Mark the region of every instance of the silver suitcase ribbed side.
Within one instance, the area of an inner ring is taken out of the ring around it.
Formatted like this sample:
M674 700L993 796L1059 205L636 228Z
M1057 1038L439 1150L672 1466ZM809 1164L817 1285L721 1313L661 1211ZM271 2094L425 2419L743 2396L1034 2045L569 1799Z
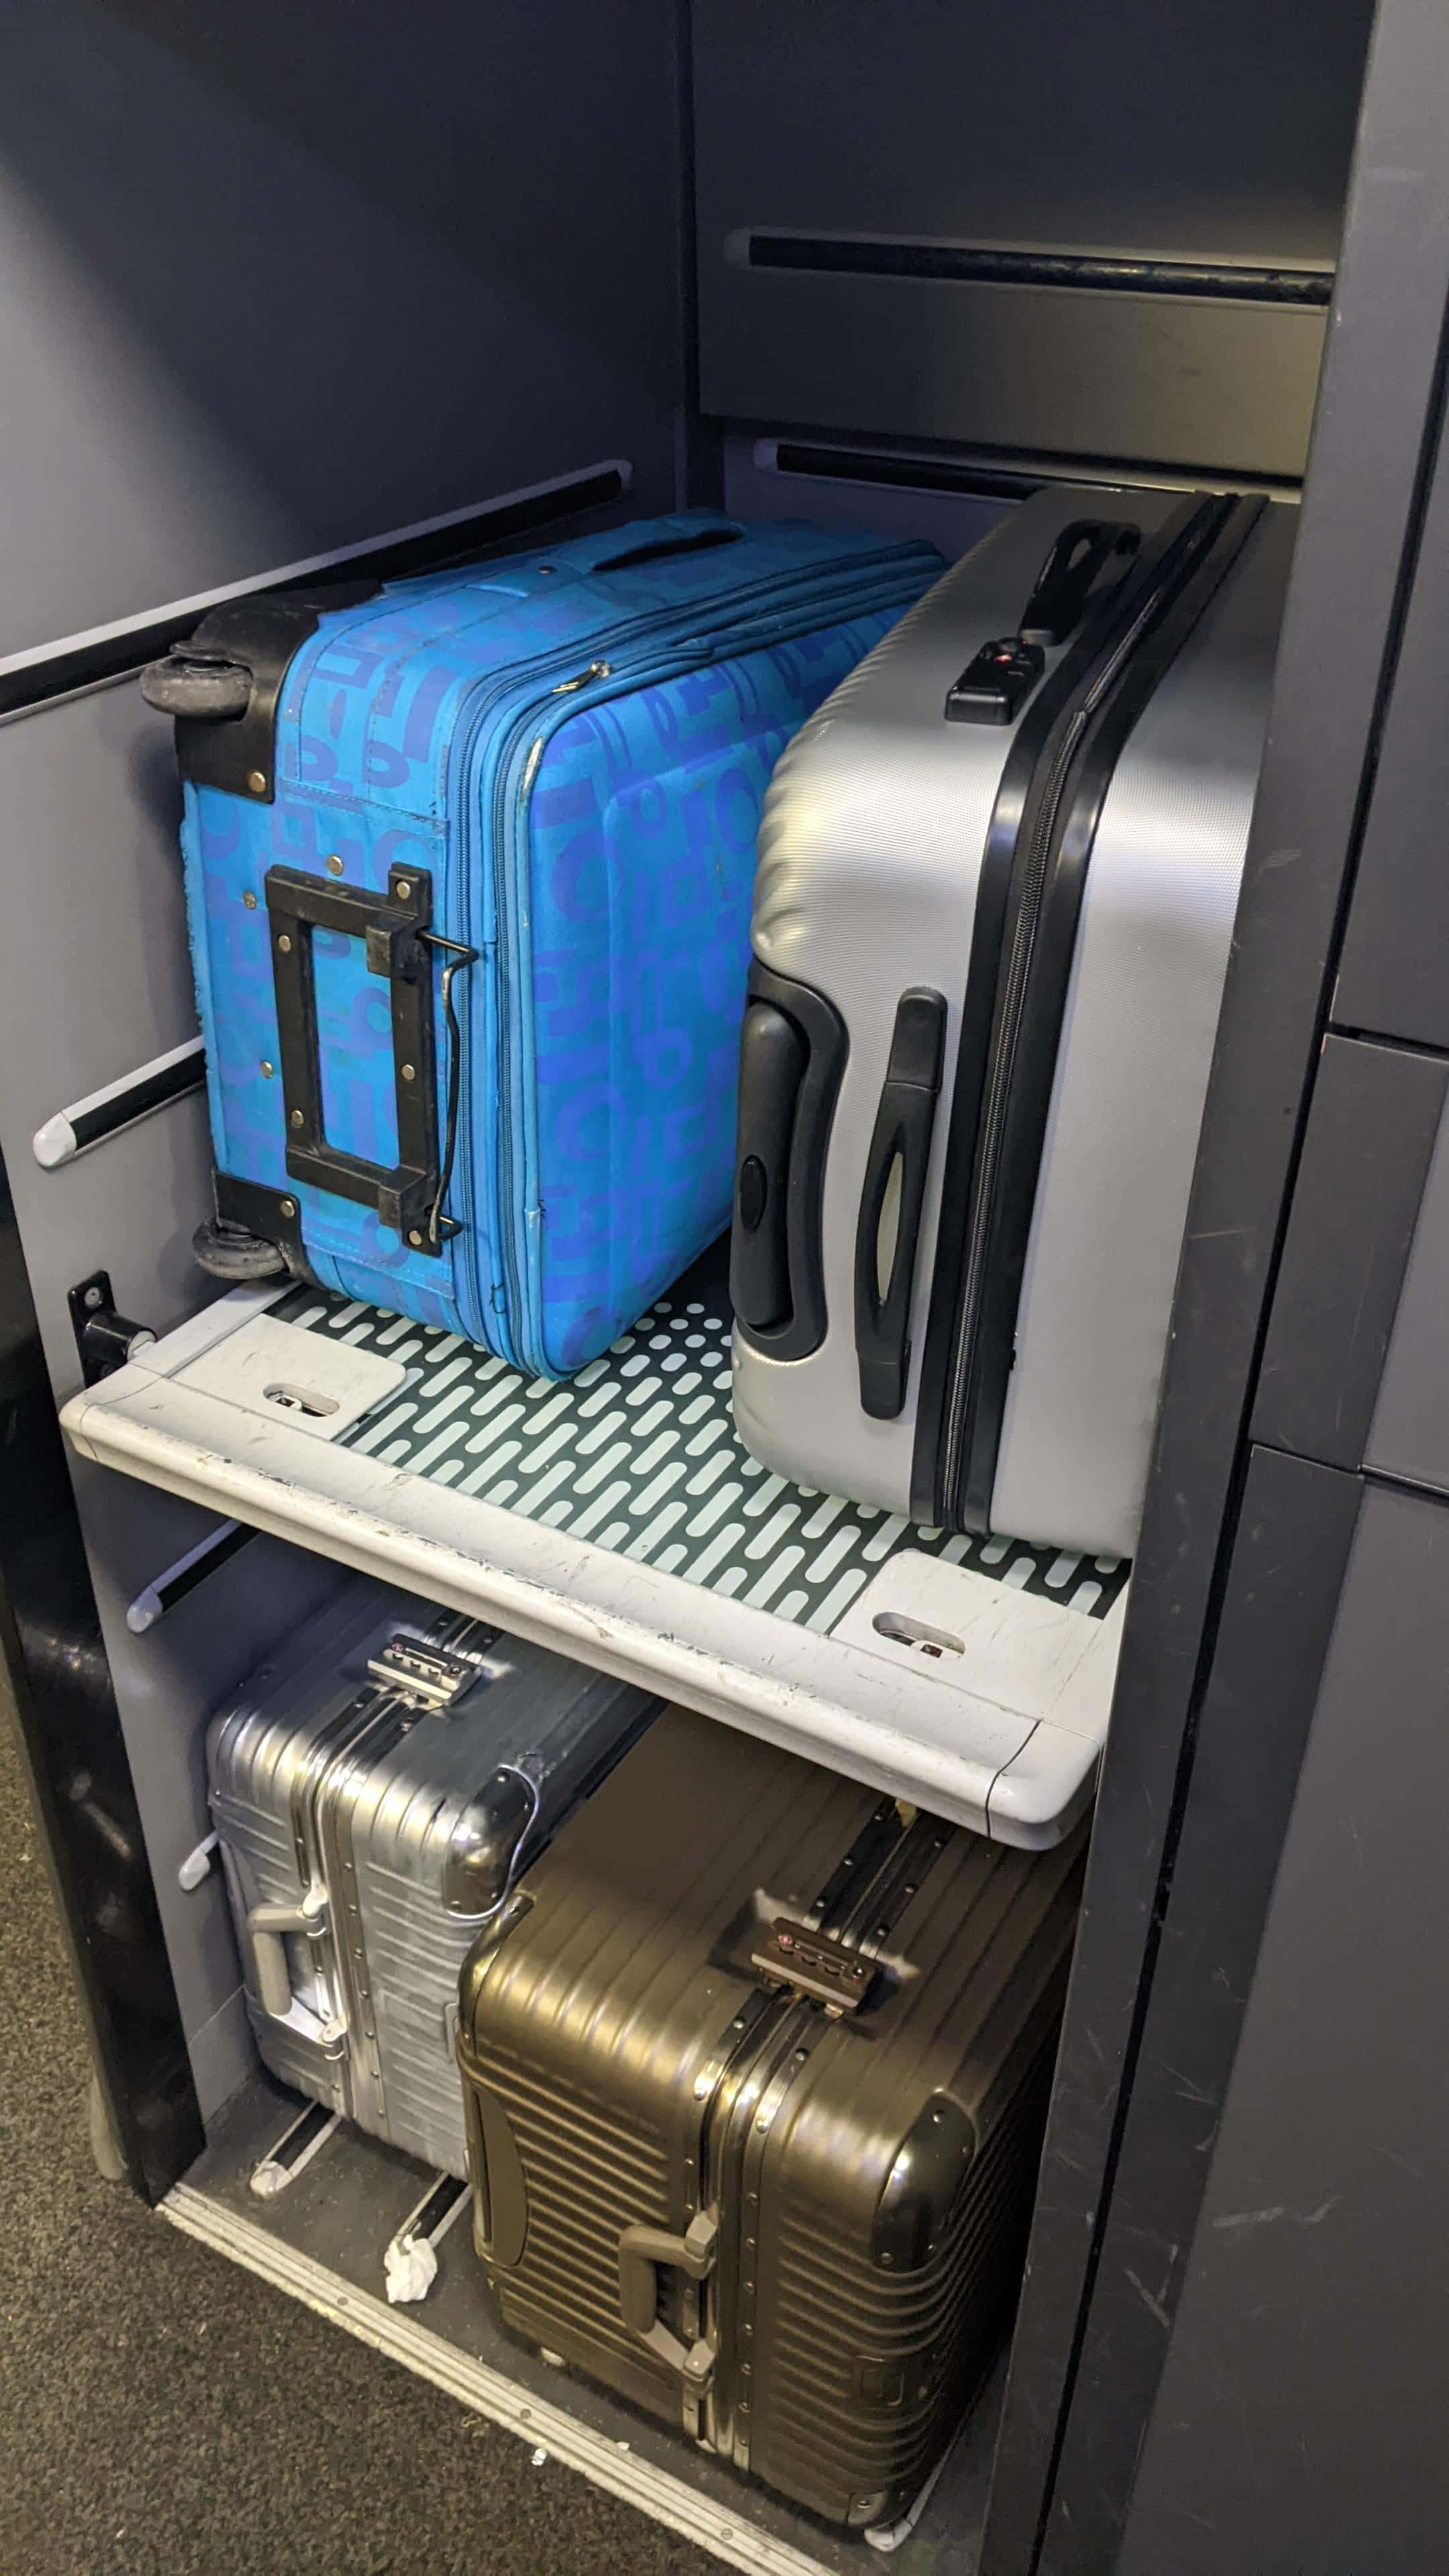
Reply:
M207 1732L209 1794L243 1966L249 2015L263 2061L278 2078L440 2171L466 2175L461 2093L453 2056L458 1974L473 1940L559 1822L637 1736L657 1705L643 1693L465 1616L369 1583L353 1583L289 1650L258 1671Z

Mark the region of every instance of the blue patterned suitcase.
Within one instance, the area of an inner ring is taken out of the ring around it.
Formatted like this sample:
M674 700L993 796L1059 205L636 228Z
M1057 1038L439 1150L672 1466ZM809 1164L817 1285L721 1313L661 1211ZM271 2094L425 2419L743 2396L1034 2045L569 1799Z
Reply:
M274 594L216 609L142 681L149 701L176 717L188 907L217 1167L217 1220L197 1241L207 1265L235 1278L289 1265L346 1295L453 1329L533 1373L561 1377L593 1358L727 1225L756 827L773 763L796 729L941 570L933 549L785 523L754 527L695 511L387 587Z

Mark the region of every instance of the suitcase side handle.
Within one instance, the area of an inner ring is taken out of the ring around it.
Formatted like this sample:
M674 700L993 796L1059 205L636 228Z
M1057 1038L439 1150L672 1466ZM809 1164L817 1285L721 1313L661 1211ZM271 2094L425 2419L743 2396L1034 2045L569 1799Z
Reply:
M646 543L598 560L591 568L594 573L615 572L639 567L676 556L694 554L739 542L745 533L742 527L731 525L710 527L679 536Z
M761 1349L780 1359L803 1358L819 1346L826 1331L822 1212L828 1141L848 1044L844 1021L824 995L753 962L741 1043L730 1292L737 1323Z
M325 1897L315 1890L297 1904L263 1903L251 1907L244 1921L252 1958L257 1997L263 2011L271 2018L286 2019L294 2002L284 1935L290 1932L318 1937L325 1928L327 1912Z
M1123 575L1141 543L1141 528L1134 523L1079 518L1060 530L1038 575L1017 630L1020 643L1053 648L1063 643L1079 624L1101 570L1112 556L1121 555Z
M714 2368L714 2349L703 2336L688 2346L659 2319L659 2267L676 2268L698 2283L708 2277L714 2267L718 2250L719 2224L713 2213L698 2212L681 2235L640 2222L625 2227L619 2241L619 2294L621 2315L626 2326L697 2393L707 2387Z
M398 1233L407 1250L438 1256L459 1226L442 1211L454 1160L461 1089L461 1031L452 989L459 970L477 961L477 951L445 938L431 927L432 890L430 872L394 863L385 895L278 865L267 870L265 884L282 1084L288 1177L374 1208L382 1224ZM389 1168L331 1146L326 1135L312 932L318 929L341 933L362 942L368 972L388 982L391 1008L398 1163ZM434 951L445 954L439 996L450 1039L444 1139L439 1147L433 967Z
M947 1006L942 994L928 988L911 988L899 999L887 1067L866 1163L858 1214L855 1259L855 1339L862 1409L873 1419L894 1420L904 1407L910 1355L909 1325L927 1170L941 1079Z

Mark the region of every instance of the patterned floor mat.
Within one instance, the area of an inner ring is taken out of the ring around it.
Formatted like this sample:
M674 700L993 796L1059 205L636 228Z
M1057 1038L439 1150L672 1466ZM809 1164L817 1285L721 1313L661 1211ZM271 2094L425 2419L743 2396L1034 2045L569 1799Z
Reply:
M901 1548L925 1552L1103 1617L1127 1580L1125 1560L1085 1558L1002 1536L956 1537L787 1482L750 1457L736 1436L730 1399L729 1310L721 1285L722 1266L707 1257L602 1357L564 1385L527 1377L459 1338L310 1288L298 1289L274 1310L278 1318L377 1352L407 1367L407 1386L387 1408L344 1439L346 1445L489 1503L511 1509L785 1619L828 1631L883 1562Z

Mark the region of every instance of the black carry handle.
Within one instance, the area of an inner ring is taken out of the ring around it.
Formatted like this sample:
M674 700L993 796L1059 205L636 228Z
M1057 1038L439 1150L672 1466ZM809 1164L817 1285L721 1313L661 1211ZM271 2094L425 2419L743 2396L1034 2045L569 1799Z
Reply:
M875 1420L897 1419L904 1406L910 1354L909 1321L928 1159L940 1086L947 1006L941 994L926 987L905 991L898 1003L888 1063L867 1159L857 1223L855 1267L855 1335L862 1409ZM888 1277L883 1287L880 1276L881 1229L890 1181L899 1172L899 1203Z
M403 863L392 866L386 896L278 866L265 875L286 1129L286 1166L289 1176L369 1206L414 1251L437 1255L459 1227L441 1212L456 1143L461 1035L452 999L453 978L477 953L431 931L431 875ZM329 1145L325 1132L312 932L320 927L363 941L367 969L390 986L398 1143L397 1166L383 1167ZM442 1000L452 1040L445 1142L439 1157L433 983L433 950L450 952L442 980Z
M1101 569L1117 553L1129 560L1141 543L1141 529L1133 523L1083 519L1071 522L1059 532L1042 567L1019 623L1019 641L1049 648L1063 643L1080 621Z
M808 1356L824 1338L827 1320L822 1234L825 1171L835 1103L849 1043L842 1017L824 994L755 962L751 966L741 1042L738 1131L730 1274L731 1297L737 1321L773 1357L791 1360Z
M742 539L744 532L740 527L712 527L686 535L655 541L600 560L591 568L597 573L633 568L678 555L691 554L736 543Z
M772 1002L754 998L747 1005L741 1038L739 1114L731 1289L735 1311L746 1325L764 1330L788 1320L792 1310L787 1220L790 1152L800 1088L808 1060L808 1046L799 1026Z
M1141 542L1141 530L1135 523L1082 519L1071 522L1059 532L1037 578L1015 635L985 642L949 690L944 710L947 721L1000 727L1012 723L1044 674L1046 648L1062 645L1080 622L1088 606L1115 595ZM1101 570L1116 555L1123 559L1115 581L1095 589Z

